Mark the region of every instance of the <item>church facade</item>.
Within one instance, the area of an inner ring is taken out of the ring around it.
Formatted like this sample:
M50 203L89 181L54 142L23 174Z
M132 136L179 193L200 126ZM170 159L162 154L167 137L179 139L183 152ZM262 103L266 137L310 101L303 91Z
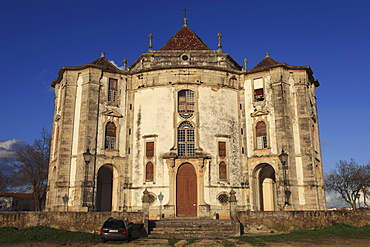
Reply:
M149 50L143 54L130 66L119 69L106 59L104 54L93 62L73 67L62 67L52 85L55 89L55 104L46 211L142 211L142 197L145 190L149 192L151 219L159 215L166 218L185 217L229 217L229 193L233 190L236 194L238 210L266 211L293 210L326 210L318 121L315 92L319 84L309 66L293 66L275 61L268 55L252 69L240 65L222 50L220 34L217 50L211 50L185 23L184 25L160 50L153 50L151 35L149 41Z

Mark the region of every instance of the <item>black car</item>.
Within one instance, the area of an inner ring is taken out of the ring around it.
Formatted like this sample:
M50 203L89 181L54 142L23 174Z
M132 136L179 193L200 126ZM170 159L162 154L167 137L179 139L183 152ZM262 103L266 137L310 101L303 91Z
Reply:
M101 239L103 243L107 242L108 241L120 241L125 240L128 242L131 235L132 227L131 229L132 223L126 223L125 221L111 218L109 218L104 224L101 229L100 234Z

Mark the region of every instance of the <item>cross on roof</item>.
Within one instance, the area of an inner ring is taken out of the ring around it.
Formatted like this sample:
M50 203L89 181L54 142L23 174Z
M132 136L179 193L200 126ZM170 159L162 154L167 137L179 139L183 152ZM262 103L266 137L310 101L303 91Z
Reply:
M187 23L186 12L190 10L185 8L187 7L185 7L182 11L184 11L184 20L183 18L184 22L184 26L187 26Z
M180 11L184 11L184 18L186 18L186 12L190 10L185 7L183 10Z

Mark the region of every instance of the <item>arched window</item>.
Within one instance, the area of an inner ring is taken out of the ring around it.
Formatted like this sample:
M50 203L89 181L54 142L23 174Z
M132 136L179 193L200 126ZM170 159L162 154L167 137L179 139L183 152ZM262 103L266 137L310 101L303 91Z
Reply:
M112 122L108 122L106 126L105 137L105 149L114 150L115 148L116 131L116 127L114 123Z
M146 181L153 181L154 173L154 166L152 162L148 162L146 165Z
M183 90L178 92L178 112L182 118L189 118L193 115L194 111L194 103L195 105L194 98L194 92L189 90Z
M194 156L195 154L195 145L194 128L191 123L186 121L187 122L182 122L178 128L178 155L181 156Z
M268 147L267 142L267 135L266 126L265 122L261 121L257 123L256 128L256 137L257 149L265 149Z
M226 180L227 178L227 167L226 163L222 161L219 165L219 179L222 180Z

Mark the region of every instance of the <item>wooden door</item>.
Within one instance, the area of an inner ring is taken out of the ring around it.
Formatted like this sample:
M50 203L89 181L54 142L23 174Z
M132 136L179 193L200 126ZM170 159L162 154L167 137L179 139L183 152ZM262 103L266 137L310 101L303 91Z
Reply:
M176 195L177 217L197 217L197 178L195 170L193 166L189 163L185 163L180 166L178 170L176 184Z

